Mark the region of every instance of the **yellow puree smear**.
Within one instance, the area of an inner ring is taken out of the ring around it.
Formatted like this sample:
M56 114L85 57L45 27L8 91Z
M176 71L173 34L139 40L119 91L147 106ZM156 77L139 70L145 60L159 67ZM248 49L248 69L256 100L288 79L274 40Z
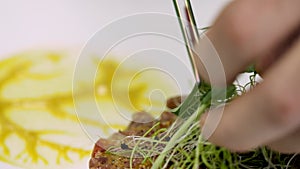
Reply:
M132 112L147 110L155 115L163 109L166 97L169 97L177 91L171 83L167 82L167 77L159 72L151 71L140 73L133 66L129 67L121 67L119 61L112 59L102 60L100 65L96 58L94 66L98 67L98 71L95 77L94 86L94 93L95 98L85 98L84 94L87 89L81 88L75 90L82 90L76 98L82 98L75 101L82 102L82 106L88 106L96 101L99 111L97 115L101 115L101 120L91 115L87 107L87 112L77 116L74 106L74 101L72 93L72 83L74 70L76 63L76 59L72 54L65 52L36 51L18 54L0 62L0 161L27 168L65 168L75 166L82 164L87 167L87 161L92 149L95 140L89 139L88 134L81 128L89 126L97 129L106 136L119 129L123 129L129 122L127 117L131 116ZM153 90L158 88L163 90L164 94L155 95Z

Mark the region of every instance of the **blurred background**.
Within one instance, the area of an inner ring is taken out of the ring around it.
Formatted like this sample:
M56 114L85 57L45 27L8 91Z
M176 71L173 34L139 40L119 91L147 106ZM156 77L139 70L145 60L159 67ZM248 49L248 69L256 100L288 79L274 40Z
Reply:
M34 0L23 1L15 0L5 0L1 2L1 13L0 17L1 25L1 30L0 35L2 44L0 50L2 56L20 51L30 49L69 46L73 47L73 45L82 47L89 38L98 30L107 24L115 20L125 16L143 12L156 12L169 14L175 16L172 0L164 0L166 1L154 0L150 1L146 0L128 0L125 2L121 0L113 0L109 1L99 0L46 0L42 1ZM216 0L212 1L206 0L193 0L193 5L199 27L204 27L212 24L213 18L216 17L219 11L230 0Z
M108 0L30 0L25 1L15 0L2 0L0 4L0 60L0 90L1 94L0 105L0 152L0 168L6 169L29 168L46 168L45 163L50 168L88 168L88 157L94 143L80 125L74 112L72 98L68 93L72 93L72 78L76 60L84 46L95 33L111 23L123 17L140 13L151 12L167 14L175 16L172 0ZM222 8L227 4L230 0L192 0L198 26L203 27L212 25L214 19ZM177 48L171 51L176 54L185 52L184 46ZM85 123L93 125L94 121L90 121L88 117ZM70 135L66 136L60 131L69 131ZM186 61L186 55L181 58ZM105 69L101 71L107 74ZM152 20L148 22L155 24Z

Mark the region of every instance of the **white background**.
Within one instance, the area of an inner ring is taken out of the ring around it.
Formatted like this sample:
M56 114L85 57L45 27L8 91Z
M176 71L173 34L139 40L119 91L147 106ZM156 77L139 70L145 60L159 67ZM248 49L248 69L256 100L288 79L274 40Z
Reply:
M156 12L170 14L175 16L172 0L25 0L0 0L0 58L6 57L12 54L34 49L58 49L71 48L79 51L90 37L98 30L115 20L128 15L145 12ZM214 19L222 8L227 4L229 0L194 0L193 3L194 10L196 14L198 26L203 27L211 25ZM16 169L16 167L11 167L0 162L0 169Z

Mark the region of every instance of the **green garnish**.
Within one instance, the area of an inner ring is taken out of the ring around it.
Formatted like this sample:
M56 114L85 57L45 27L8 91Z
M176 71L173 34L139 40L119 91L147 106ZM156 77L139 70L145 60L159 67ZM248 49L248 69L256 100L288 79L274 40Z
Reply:
M139 143L134 145L134 150L131 155L131 160L133 160L133 153L137 156L134 157L144 158L145 160L149 160L153 163L152 168L154 169L167 168L191 168L195 169L202 168L215 169L256 168L276 168L280 169L287 168L297 168L300 159L297 154L291 155L280 154L280 153L271 151L265 147L262 147L247 153L234 153L224 148L216 146L204 140L202 136L199 124L199 117L210 107L226 103L251 89L258 83L256 80L257 72L253 70L251 71L247 71L247 73L251 73L249 76L249 82L243 86L239 85L230 85L226 91L226 98L221 99L215 96L214 101L211 96L211 90L210 86L206 84L196 85L186 100L187 104L182 104L179 108L174 110L174 113L179 116L178 120L169 128L159 134L156 133L154 137L151 138L141 137L134 139ZM164 139L167 135L171 140L165 141ZM149 147L143 146L147 144L152 146ZM220 93L225 92L220 89Z

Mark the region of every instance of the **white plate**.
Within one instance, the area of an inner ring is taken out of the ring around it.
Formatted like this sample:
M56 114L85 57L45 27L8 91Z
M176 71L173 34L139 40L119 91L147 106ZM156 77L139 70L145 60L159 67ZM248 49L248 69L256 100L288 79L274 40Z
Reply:
M45 1L33 0L22 1L16 0L5 1L0 3L0 25L1 23L0 39L1 43L0 48L0 58L2 59L16 53L24 51L40 49L71 49L77 56L80 50L92 35L97 31L106 25L115 20L125 16L139 13L150 12L169 14L175 16L172 0L147 0L149 1L131 0L127 1L121 0L111 0L113 1L103 0L96 1L90 0L43 0ZM207 0L194 0L193 4L199 27L203 27L211 25L213 20L219 11L229 0L217 0L213 1ZM0 169L17 169L19 168L0 162ZM69 168L88 168L87 161L86 162ZM178 49L174 49L173 53L180 53L185 50L184 47Z

